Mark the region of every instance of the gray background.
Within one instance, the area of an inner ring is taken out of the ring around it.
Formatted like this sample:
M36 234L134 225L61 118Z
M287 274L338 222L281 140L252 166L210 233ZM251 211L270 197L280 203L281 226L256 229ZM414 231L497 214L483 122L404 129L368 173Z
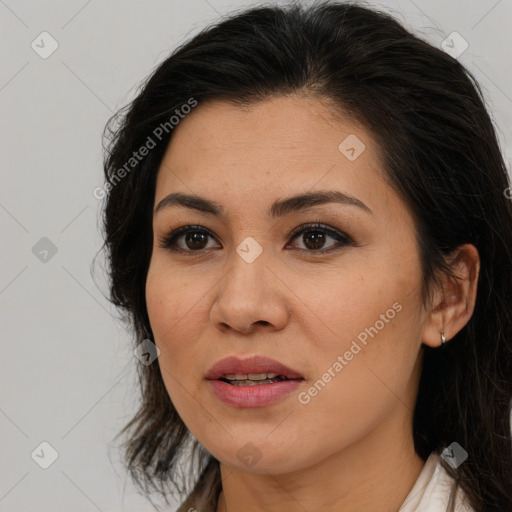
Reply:
M137 86L178 43L233 9L256 4L251 1L197 0L148 1L120 0L24 1L0 0L1 40L0 98L1 162L0 221L2 236L2 263L0 267L0 308L2 331L2 355L0 421L2 435L0 489L0 511L145 511L154 509L137 493L119 463L119 455L110 442L136 407L135 364L130 337L112 317L114 312L103 296L105 280L98 268L96 284L91 277L91 262L102 244L98 230L101 202L92 195L95 188L102 185L101 133L108 118L135 95ZM512 68L510 64L512 0L439 0L425 1L399 0L387 2L367 2L391 11L410 28L437 46L453 31L459 32L470 46L458 59L480 79L509 165L512 158ZM60 46L45 60L30 45L44 30L50 33ZM58 459L47 469L42 469L30 456L37 447L40 461L51 454L38 446L45 440L58 452ZM48 238L58 252L39 253L49 245Z

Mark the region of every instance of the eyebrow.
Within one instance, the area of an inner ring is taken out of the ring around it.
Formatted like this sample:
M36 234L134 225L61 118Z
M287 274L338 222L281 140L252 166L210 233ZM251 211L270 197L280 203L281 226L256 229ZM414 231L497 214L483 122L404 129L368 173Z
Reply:
M267 215L273 218L277 218L282 217L290 213L302 211L318 205L333 203L357 207L373 216L372 210L368 206L358 199L354 197L335 190L326 190L324 191L308 192L275 201L268 210ZM171 193L161 200L158 204L155 210L155 214L165 208L173 206L180 206L218 217L225 217L225 212L222 206L217 202L193 194L175 193Z

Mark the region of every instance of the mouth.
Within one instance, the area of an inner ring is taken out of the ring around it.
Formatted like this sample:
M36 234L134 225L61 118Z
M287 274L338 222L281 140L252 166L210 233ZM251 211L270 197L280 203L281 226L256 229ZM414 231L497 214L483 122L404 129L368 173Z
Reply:
M206 375L206 379L211 380L219 380L235 386L254 386L266 384L270 384L290 380L304 380L304 377L297 371L292 369L280 362L263 356L254 355L245 359L241 359L235 356L228 357L219 361L212 366Z
M216 379L235 386L254 386L266 384L270 384L290 380L303 380L302 378L298 379L291 379L285 376L274 373L261 373L257 374L227 374L223 377Z
M216 397L228 406L236 408L253 408L269 406L288 397L300 387L305 380L303 375L280 362L266 357L255 355L244 360L234 356L220 360L210 369L205 377Z

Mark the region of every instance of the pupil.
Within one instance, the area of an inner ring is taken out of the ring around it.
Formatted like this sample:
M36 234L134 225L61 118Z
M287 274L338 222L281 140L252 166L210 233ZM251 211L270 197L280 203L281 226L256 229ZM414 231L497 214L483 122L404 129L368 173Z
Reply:
M201 249L201 243L204 243L206 237L206 233L193 232L192 233L188 233L186 237L186 243L189 248L194 249ZM199 247L196 245L193 244L199 244Z
M322 247L325 241L325 234L317 231L318 232L310 232L315 234L311 235L306 235L303 240L309 239L313 239L313 247L309 247L314 249L318 249ZM305 245L308 246L307 242Z

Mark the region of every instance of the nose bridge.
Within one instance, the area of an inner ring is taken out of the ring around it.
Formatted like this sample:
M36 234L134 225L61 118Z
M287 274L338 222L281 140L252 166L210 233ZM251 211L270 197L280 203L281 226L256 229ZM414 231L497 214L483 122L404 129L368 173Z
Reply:
M229 273L226 277L230 284L239 297L251 297L255 298L263 293L267 283L267 278L266 274L269 270L265 268L269 263L268 258L269 249L265 250L263 246L255 238L248 236L241 241L235 248L229 259Z

